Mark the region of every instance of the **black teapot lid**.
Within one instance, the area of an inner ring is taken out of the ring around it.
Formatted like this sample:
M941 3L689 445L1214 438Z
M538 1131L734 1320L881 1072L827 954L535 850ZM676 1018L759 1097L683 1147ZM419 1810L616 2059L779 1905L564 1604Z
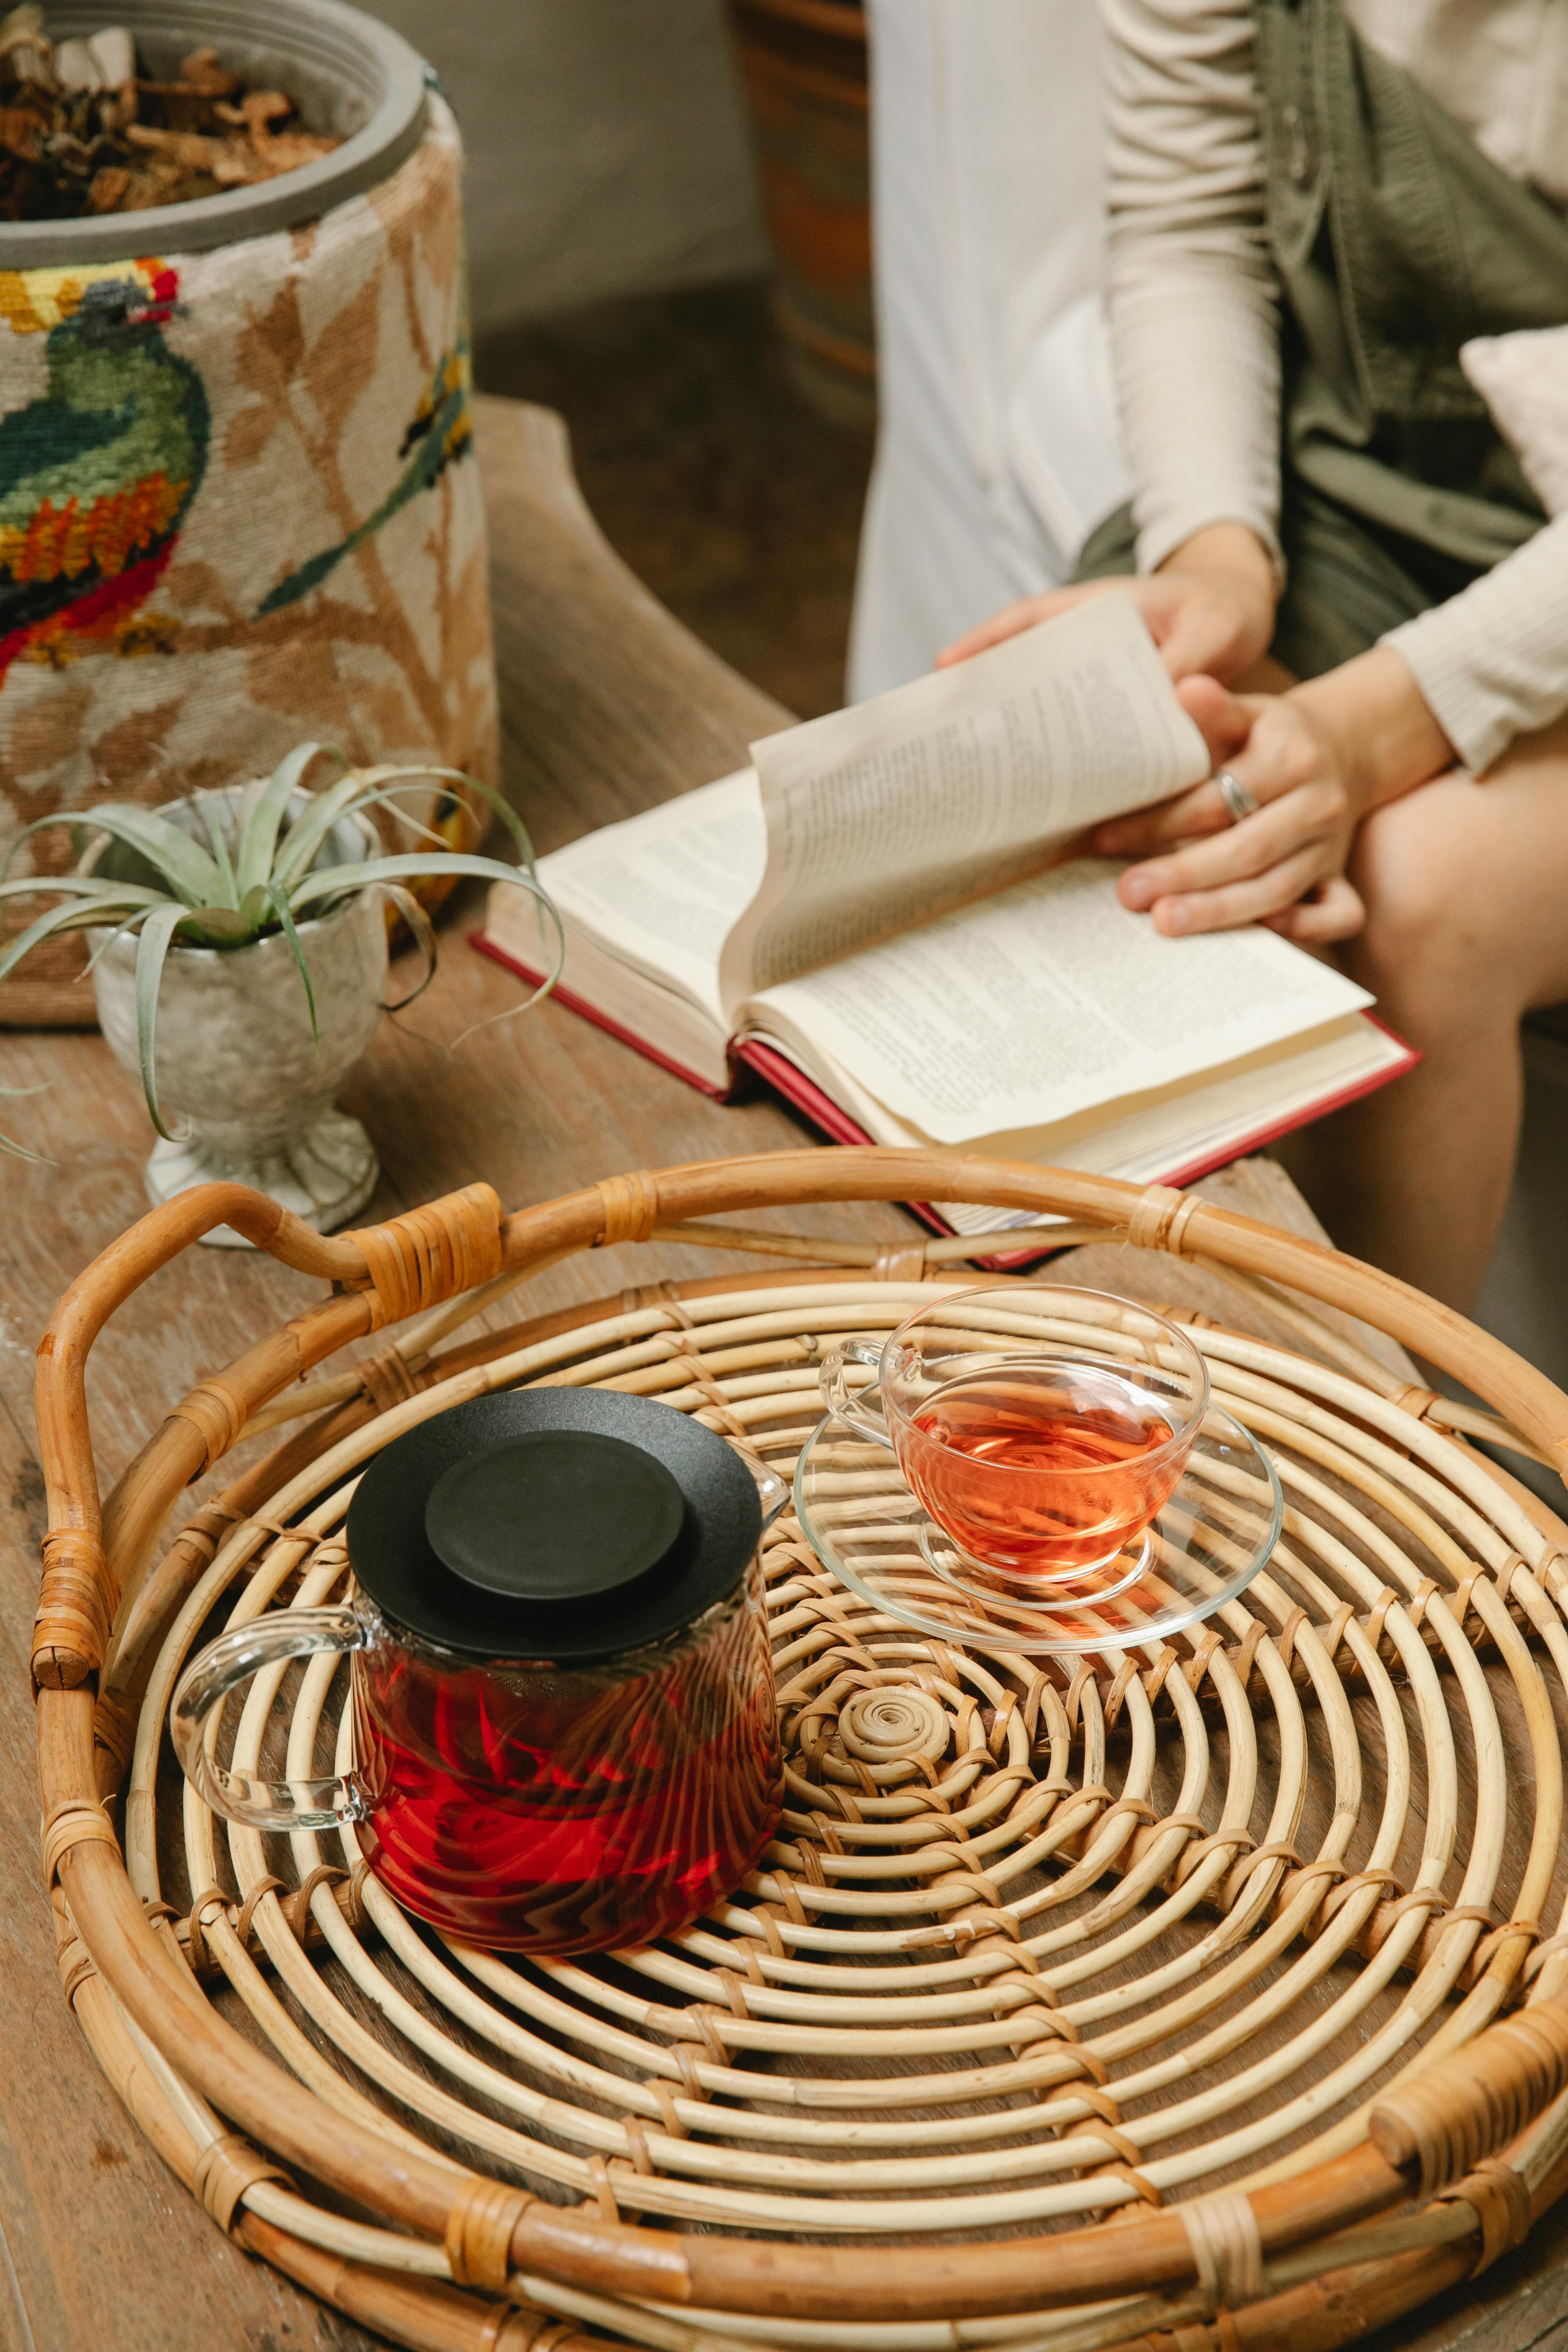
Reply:
M594 1388L511 1391L455 1407L418 1425L384 1450L363 1476L347 1516L346 1541L356 1582L391 1622L471 1660L531 1659L585 1664L675 1635L732 1590L760 1540L763 1510L752 1475L722 1438L669 1405Z

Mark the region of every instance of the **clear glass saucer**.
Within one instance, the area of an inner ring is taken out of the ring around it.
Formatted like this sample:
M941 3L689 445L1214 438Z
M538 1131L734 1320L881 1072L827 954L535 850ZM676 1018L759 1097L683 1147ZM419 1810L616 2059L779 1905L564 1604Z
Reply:
M929 1517L906 1483L895 1456L829 1413L801 1451L795 1478L795 1511L803 1532L822 1563L870 1605L921 1632L972 1647L1043 1656L1114 1651L1162 1641L1209 1615L1242 1592L1268 1559L1280 1532L1284 1500L1273 1464L1237 1420L1210 1407L1181 1483L1144 1534L1100 1568L1051 1585L994 1572L959 1549Z

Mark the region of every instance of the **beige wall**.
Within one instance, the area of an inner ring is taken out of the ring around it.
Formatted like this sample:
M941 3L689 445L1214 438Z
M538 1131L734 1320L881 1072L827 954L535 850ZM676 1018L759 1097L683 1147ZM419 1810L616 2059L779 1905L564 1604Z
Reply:
M471 288L478 331L619 293L740 276L765 267L745 131L720 0L360 0L405 36L436 66L461 120L467 145Z

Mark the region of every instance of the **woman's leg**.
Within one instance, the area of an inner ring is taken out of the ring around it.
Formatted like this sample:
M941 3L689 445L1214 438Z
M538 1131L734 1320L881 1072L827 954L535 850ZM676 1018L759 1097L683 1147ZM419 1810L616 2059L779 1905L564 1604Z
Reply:
M1511 1182L1523 1093L1518 1024L1528 1011L1568 998L1568 720L1517 743L1481 782L1453 772L1381 809L1360 829L1350 873L1369 909L1366 931L1338 953L1344 969L1376 995L1380 1015L1426 1057L1418 1069L1297 1137L1287 1158L1337 1244L1468 1312L1487 1270Z

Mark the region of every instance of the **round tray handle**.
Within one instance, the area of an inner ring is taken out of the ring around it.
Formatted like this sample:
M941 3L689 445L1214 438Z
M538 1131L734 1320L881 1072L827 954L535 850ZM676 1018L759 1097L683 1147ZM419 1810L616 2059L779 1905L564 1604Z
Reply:
M364 1330L378 1330L427 1306L441 1304L498 1274L502 1266L502 1210L491 1186L479 1182L379 1225L325 1238L278 1203L237 1183L214 1183L182 1192L139 1222L89 1266L65 1294L39 1344L36 1398L50 1507L31 1660L36 1689L78 1689L101 1668L119 1593L116 1576L106 1559L85 1396L86 1357L103 1325L131 1292L205 1234L226 1223L279 1262L363 1298ZM201 1383L169 1416L197 1431L201 1452L184 1474L196 1478L228 1449L255 1401L213 1381Z
M100 1535L89 1528L67 1526L49 1528L42 1540L42 1572L33 1634L32 1668L36 1686L72 1687L100 1665L106 1654L110 1618L108 1570Z
M1546 2000L1493 2025L1480 2040L1430 2066L1379 2100L1370 2117L1369 2137L1380 2154L1399 2171L1417 2171L1416 2193L1430 2198L1473 2170L1481 2159L1494 2156L1568 2086L1568 2005Z

